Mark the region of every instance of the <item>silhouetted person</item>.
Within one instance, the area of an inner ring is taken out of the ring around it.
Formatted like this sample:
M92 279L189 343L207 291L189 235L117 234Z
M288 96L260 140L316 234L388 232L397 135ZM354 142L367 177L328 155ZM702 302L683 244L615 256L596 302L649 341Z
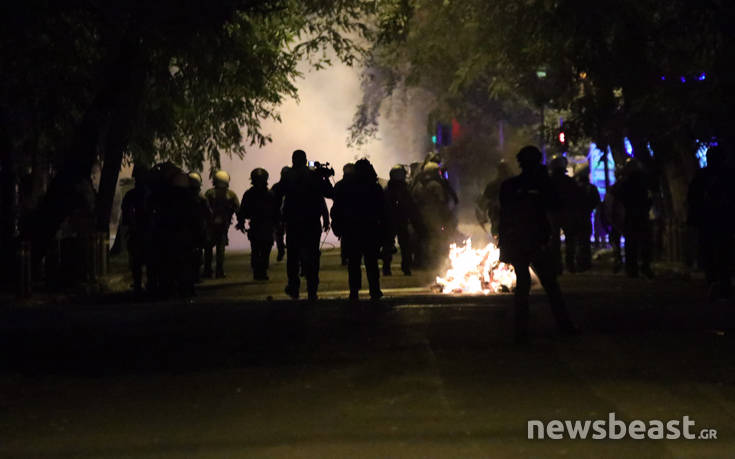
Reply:
M150 211L147 207L150 190L146 183L147 167L135 164L132 175L135 181L135 186L124 195L121 206L121 225L127 226L127 247L129 259L129 265L133 279L133 288L136 293L141 293L143 289L142 279L143 269L146 264L146 250L150 245L151 216Z
M159 289L159 294L164 297L177 296L190 296L194 294L194 278L192 266L192 254L195 248L204 238L204 228L201 224L201 217L196 198L191 191L188 175L179 169L169 177L164 193L160 198L157 213L158 248L160 256Z
M709 287L709 300L713 301L719 298L729 298L731 294L731 258L733 231L735 221L735 186L733 182L735 172L729 163L728 152L721 146L714 146L707 151L707 166L697 172L689 187L688 196L689 212L688 223L698 229L698 234L700 257Z
M565 265L570 274L576 272L576 255L579 236L578 218L581 196L581 191L574 179L567 175L567 159L562 156L555 156L549 163L552 185L560 201L560 208L552 211L551 216L552 233L551 246L556 266L557 273L561 274ZM561 243L560 231L564 231L565 243L564 265L562 262Z
M189 179L190 189L196 208L198 235L201 237L196 240L192 255L192 266L194 283L199 283L201 280L201 269L203 262L203 254L204 250L207 245L207 232L209 223L212 218L212 212L208 201L201 193L202 178L200 174L196 172L189 172Z
M609 239L613 252L613 273L618 273L622 268L623 264L621 238L623 232L625 211L620 198L620 182L622 179L622 169L618 168L615 173L616 181L607 191L602 204L601 220L608 232Z
M626 274L630 277L638 277L640 263L640 272L650 278L654 276L651 268L652 248L651 231L649 217L649 213L651 206L651 199L649 193L650 188L647 175L641 163L634 158L629 158L624 166L623 177L620 182L618 196L624 208L623 236L625 237L625 262Z
M420 218L425 231L418 234L418 239L415 245L416 250L414 264L418 267L430 267L445 259L449 248L449 241L452 236L453 217L450 205L452 198L440 175L440 167L436 162L430 161L425 164L419 177L414 181L411 193L419 211Z
M345 183L350 181L354 177L354 173L355 163L346 163L343 167L343 175L342 179L337 182L334 186L334 192L336 197L339 190ZM342 241L340 241L340 248L341 262L343 266L347 266L347 254L344 248L344 245Z
M588 168L584 173L579 174L578 181L581 193L581 203L578 215L578 222L577 227L579 231L579 237L577 261L577 267L579 271L585 271L590 269L592 264L592 254L591 239L593 231L592 218L592 213L597 209L600 204L600 199L599 192L596 186L590 183Z
M382 297L380 286L378 263L378 255L385 224L385 207L383 191L377 181L377 175L371 163L366 159L356 161L354 177L336 190L332 214L335 226L335 233L341 238L347 255L350 299L357 300L361 284L361 262L363 258L368 281L371 299L376 300Z
M251 266L255 280L268 280L269 257L274 243L274 234L279 218L279 207L276 197L268 188L268 172L261 168L256 168L251 173L251 180L252 186L243 195L240 208L237 215L237 228L247 233L251 248ZM245 229L245 220L249 221L249 228Z
M176 201L173 185L174 179L184 172L171 162L164 162L155 165L148 175L148 181L151 192L148 201L150 212L150 243L146 255L147 289L153 295L167 297L171 292L173 274L166 271L170 268L168 257L171 241L171 230L175 227L176 218L172 218L172 212L171 205Z
M411 226L415 230L421 226L417 207L409 191L406 181L406 169L401 165L395 165L390 172L390 178L385 190L386 218L386 238L383 249L383 275L392 275L391 268L392 255L395 249L394 243L397 236L401 254L401 270L406 275L412 275L413 240L411 232Z
M497 240L500 215L500 204L499 197L501 184L513 175L509 164L506 163L504 159L497 163L497 175L492 181L488 183L478 202L478 209L483 215L478 215L478 221L482 217L490 223L490 232L494 239Z
M272 186L271 190L276 200L277 211L279 216L282 214L284 193L282 189L284 180L290 170L290 166L285 166L281 169L279 181ZM283 221L279 219L276 224L275 233L275 241L277 249L277 261L282 261L286 254L285 231L285 227Z
M306 278L308 298L312 301L318 298L320 244L321 234L329 230L329 216L324 198L334 195L330 182L308 168L306 154L301 150L295 150L292 156L292 167L282 182L281 191L284 197L283 208L283 217L286 233L288 284L284 291L295 300L299 297L301 269Z
M553 254L550 249L551 237L551 226L547 216L549 211L558 211L561 207L559 199L548 175L546 168L541 164L542 154L536 147L528 146L519 151L517 159L522 171L520 175L511 178L502 183L500 193L500 219L499 238L500 260L513 265L517 277L515 295L515 336L517 342L525 342L528 337L529 306L528 301L531 283L529 265L533 268L547 294L558 327L564 333L574 333L576 330L568 315L560 287L557 281Z
M205 257L203 277L212 277L212 249L216 247L216 268L215 277L220 278L225 277L224 264L225 248L228 244L228 231L232 221L232 217L239 208L239 201L237 195L229 188L230 176L226 171L220 170L215 173L213 181L214 187L205 192L205 197L209 203L213 215L209 227L209 237L207 250L205 250Z

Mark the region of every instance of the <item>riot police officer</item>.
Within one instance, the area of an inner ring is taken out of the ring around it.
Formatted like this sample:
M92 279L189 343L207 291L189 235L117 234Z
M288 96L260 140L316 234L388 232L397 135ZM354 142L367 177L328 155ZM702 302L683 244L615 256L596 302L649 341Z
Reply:
M123 198L121 206L121 224L127 228L127 247L129 259L129 265L133 279L133 288L136 293L142 293L142 283L143 269L146 264L146 255L147 249L150 245L150 210L146 204L150 194L150 189L147 185L146 180L147 168L137 163L133 169L132 175L135 181L135 187L128 191Z
M517 342L524 343L528 337L529 296L531 281L529 266L533 268L547 294L558 328L564 333L571 334L577 332L568 315L560 287L556 278L555 259L550 251L551 227L547 214L551 211L560 211L561 205L558 196L545 168L541 163L542 153L535 146L527 146L518 151L517 160L522 171L520 175L508 179L502 183L500 191L500 214L499 237L500 260L513 265L517 280L514 300L515 304L515 337Z
M225 170L218 170L213 177L213 188L206 191L205 196L212 210L212 218L209 225L208 243L205 252L204 270L203 277L212 277L212 249L216 247L216 268L215 277L220 278L225 278L224 264L225 248L228 244L228 231L232 221L232 217L239 208L239 201L237 195L229 188L230 176Z
M689 214L687 223L697 230L699 254L709 289L709 300L728 299L731 294L731 259L733 231L735 227L735 187L732 180L734 173L729 156L730 152L721 145L708 148L706 156L707 162L706 167L697 172L689 187L688 196Z
M290 166L285 166L281 169L280 176L280 181L276 183L272 186L271 191L277 201L276 204L279 216L279 221L276 222L275 239L277 250L277 256L276 260L279 262L282 261L286 254L285 233L284 223L280 220L280 216L282 212L283 201L284 193L281 188L285 179L285 178L290 170Z
M639 271L648 278L652 278L654 274L651 268L652 254L652 242L651 227L649 219L649 214L652 202L650 194L650 185L647 173L640 161L634 158L628 158L623 168L623 177L620 182L619 197L624 209L623 234L625 238L625 264L626 274L630 277L638 277Z
M553 211L551 215L552 233L552 251L554 255L557 273L561 274L563 270L560 232L564 231L565 241L565 254L564 259L567 271L571 273L576 272L576 254L579 235L578 223L579 219L581 191L574 179L567 175L567 158L558 155L553 157L549 164L551 183L560 200L561 207Z
M413 196L419 211L420 218L425 230L423 234L419 234L419 240L416 245L415 265L419 267L430 267L436 264L439 260L443 260L448 250L453 221L450 203L451 197L441 179L439 166L436 162L430 161L425 164L420 175L414 184L412 191Z
M390 178L385 190L386 218L386 238L383 249L383 275L390 276L392 255L395 249L394 244L397 236L401 252L401 268L404 275L411 275L413 251L413 244L411 232L411 227L415 230L421 226L416 205L406 183L407 170L401 165L395 165L390 172Z
M380 286L378 263L378 255L385 222L385 207L383 191L377 181L377 175L373 167L367 159L360 159L355 164L354 177L335 191L333 214L335 233L343 241L348 262L348 269L350 300L357 300L361 284L361 260L364 259L371 300L377 300L383 296Z
M500 160L497 165L497 174L494 180L488 183L483 193L478 201L478 220L482 223L489 220L490 226L490 231L493 238L497 240L498 233L500 206L499 198L500 186L504 181L512 176L512 172L510 167L505 160Z
M192 255L193 277L195 283L201 282L201 267L203 263L203 253L204 249L207 244L207 229L212 217L212 212L209 203L205 197L201 195L202 176L197 172L189 172L189 179L190 189L196 208L198 235L202 236L195 241L195 245Z
M255 280L269 280L267 273L270 255L274 242L274 233L279 217L279 207L275 195L268 188L268 172L261 168L256 168L251 173L251 180L252 186L243 195L240 208L237 215L237 228L247 234L251 247L251 266ZM245 229L245 220L249 220L249 228Z
M581 203L578 214L578 222L577 226L579 233L577 264L578 271L585 271L591 269L592 259L591 237L593 232L592 217L593 212L597 209L600 204L600 196L596 186L590 183L589 173L589 169L585 168L582 173L578 174L577 179L581 193Z
M335 195L337 195L339 189L351 180L354 176L355 163L346 163L343 167L343 175L342 179L337 182L334 186ZM347 258L347 254L345 250L344 245L342 240L340 240L340 248L341 264L346 267L348 262ZM332 225L334 223L332 220ZM334 231L334 225L333 228Z

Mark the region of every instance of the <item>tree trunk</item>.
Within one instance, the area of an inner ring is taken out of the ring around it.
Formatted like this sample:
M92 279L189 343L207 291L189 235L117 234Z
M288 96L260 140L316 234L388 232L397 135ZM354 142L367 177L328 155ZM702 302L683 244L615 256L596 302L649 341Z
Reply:
M43 258L50 243L64 219L80 206L84 199L79 186L89 180L92 168L98 157L98 145L108 121L122 121L122 127L112 127L107 137L110 143L115 139L127 141L128 134L120 134L130 129L133 123L131 119L123 119L126 115L131 116L130 105L137 105L137 101L128 99L139 91L130 89L144 86L145 72L133 70L143 69L140 44L137 36L129 34L122 41L118 56L110 61L102 75L106 84L98 93L75 133L69 149L64 156L64 162L57 175L50 184L48 192L40 204L28 229L33 248L33 263L38 263ZM114 167L118 162L117 171L110 173L108 181L116 181L119 170L119 162L115 160L117 154L121 155L126 145L119 145L119 154L109 145L105 145L112 158L108 167Z

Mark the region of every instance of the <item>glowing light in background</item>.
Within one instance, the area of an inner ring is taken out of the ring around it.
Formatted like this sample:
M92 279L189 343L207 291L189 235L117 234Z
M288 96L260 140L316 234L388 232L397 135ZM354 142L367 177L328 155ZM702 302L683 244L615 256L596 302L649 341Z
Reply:
M624 137L624 143L626 154L631 157L634 156L634 152L632 144L629 139L630 138Z

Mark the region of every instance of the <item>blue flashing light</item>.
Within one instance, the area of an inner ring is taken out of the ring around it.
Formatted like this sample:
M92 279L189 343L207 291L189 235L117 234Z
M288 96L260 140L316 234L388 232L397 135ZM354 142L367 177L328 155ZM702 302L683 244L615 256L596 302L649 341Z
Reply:
M707 165L707 159L706 155L709 148L709 145L705 143L700 143L695 155L698 161L699 167L704 169Z
M630 141L627 137L624 137L624 142L625 150L628 156L634 156L633 147Z
M681 76L680 79L681 83L686 83L686 78L683 76Z
M661 81L666 81L666 76L661 75L663 76L660 77Z
M701 81L707 80L706 79L706 74L707 73L703 72L698 76L698 80Z
M651 146L651 145L649 141L646 145L648 151L651 157L655 156L654 155L654 152Z
M448 171L444 171L443 176L445 180L448 180L449 176Z

